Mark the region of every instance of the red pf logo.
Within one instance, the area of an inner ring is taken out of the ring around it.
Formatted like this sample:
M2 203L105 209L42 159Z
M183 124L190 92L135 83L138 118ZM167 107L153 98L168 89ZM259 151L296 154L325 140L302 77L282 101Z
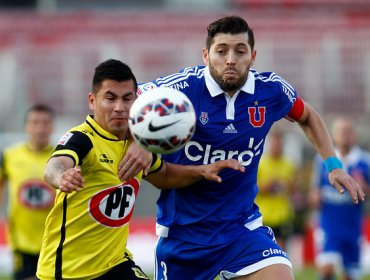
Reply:
M94 220L103 225L109 227L120 227L126 224L130 221L134 208L136 197L138 193L139 187L139 181L133 177L132 179L128 180L117 186L107 188L97 193L90 199L89 203L89 207L90 213Z
M254 127L262 127L265 122L265 119L266 107L262 106L264 107L248 107L249 120L250 124ZM258 109L258 118L256 115L256 109Z
M39 209L39 210L51 208L54 202L55 196L55 190L42 180L38 179L32 179L34 180L29 180L23 183L19 190L18 195L19 200L25 207L36 210Z

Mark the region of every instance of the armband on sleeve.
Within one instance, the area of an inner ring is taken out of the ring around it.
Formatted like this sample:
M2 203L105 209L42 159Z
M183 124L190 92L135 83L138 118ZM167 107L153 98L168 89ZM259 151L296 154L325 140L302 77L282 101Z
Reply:
M343 166L341 161L336 157L328 157L324 162L325 167L328 173L329 173L335 169L343 169Z
M303 100L299 97L297 97L296 100L293 105L291 110L290 111L287 116L291 119L298 121L301 117L304 111L304 104Z
M151 174L160 171L164 163L163 160L158 154L152 153L153 160L152 161L150 169L148 173L149 174Z

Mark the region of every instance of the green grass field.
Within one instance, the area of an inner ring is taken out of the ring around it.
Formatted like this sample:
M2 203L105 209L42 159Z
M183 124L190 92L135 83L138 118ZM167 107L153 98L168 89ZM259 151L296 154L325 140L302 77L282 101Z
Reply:
M307 268L303 269L305 270L297 271L295 274L295 280L314 280L318 279L314 269L309 267ZM0 280L11 280L11 277L5 277L0 275ZM363 277L362 280L370 280L370 275L367 275ZM153 279L152 276L151 279Z

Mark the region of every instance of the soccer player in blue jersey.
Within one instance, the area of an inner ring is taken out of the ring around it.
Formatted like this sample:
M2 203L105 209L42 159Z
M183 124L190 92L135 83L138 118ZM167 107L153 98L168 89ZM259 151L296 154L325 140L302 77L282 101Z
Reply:
M328 173L322 160L319 156L316 156L313 170L312 183L311 181L312 188L310 192L311 203L318 208L319 215L318 242L318 247L319 251L316 262L321 279L326 280L335 279L337 271L343 270L345 280L357 280L361 279L360 260L360 251L362 231L362 223L363 213L362 204L353 205L350 195L347 192L340 196L333 188L328 179ZM353 121L345 117L339 117L333 122L332 131L332 136L335 146L337 155L343 163L345 170L354 178L368 195L370 192L370 154L359 147L357 143L357 137Z
M175 74L160 78L141 85L137 94L151 94L146 92L155 87L172 87L185 93L193 103L198 118L194 136L183 149L172 154L163 156L166 161L182 164L206 164L229 158L237 159L247 170L243 174L230 170L224 170L219 175L224 179L220 185L204 180L182 189L161 191L158 201L157 226L157 233L160 237L156 249L155 279L161 280L211 280L219 274L221 279L263 279L286 280L294 278L288 254L277 245L272 230L264 225L258 207L254 202L258 189L256 182L258 165L263 149L266 135L274 123L283 118L287 118L298 123L304 131L326 163L332 185L340 192L348 191L355 203L365 198L358 184L341 167L341 163L335 154L329 134L321 117L310 105L301 99L290 84L273 72L259 73L251 68L256 58L253 32L244 19L236 16L220 18L209 25L206 46L203 50L203 59L205 66L189 67ZM124 157L121 163L120 177L125 178L124 174L127 167Z

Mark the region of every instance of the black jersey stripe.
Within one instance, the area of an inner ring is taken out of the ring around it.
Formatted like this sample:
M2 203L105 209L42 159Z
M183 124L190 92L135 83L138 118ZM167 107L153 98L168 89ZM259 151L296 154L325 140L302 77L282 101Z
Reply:
M104 139L112 141L122 141L118 139L113 139L105 136L100 133L95 128L87 119L86 122L95 132L96 133L101 137Z
M152 152L152 157L153 157L151 165L151 167L155 164L158 159L159 156L157 154L153 153ZM163 166L163 160L161 160L160 166L154 170L152 170L148 173L149 174L147 175L152 174L159 171Z
M75 159L72 155L68 154L56 154L51 156L52 157L57 157L64 156L68 157L72 159L74 163L74 165L78 165L77 164L75 161Z
M66 222L67 202L67 196L66 194L63 200L63 216L62 221L60 238L60 242L56 251L55 271L55 279L58 280L62 280L62 260L63 244L65 240L66 230Z

